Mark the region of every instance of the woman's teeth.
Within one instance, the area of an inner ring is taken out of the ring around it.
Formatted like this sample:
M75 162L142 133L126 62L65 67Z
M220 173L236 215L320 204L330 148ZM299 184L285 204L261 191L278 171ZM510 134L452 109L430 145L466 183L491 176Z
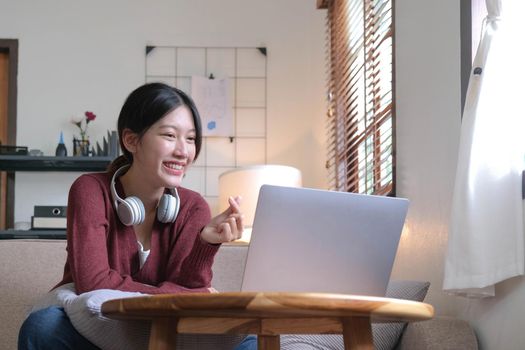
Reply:
M171 164L165 163L165 165L169 168L177 170L183 170L183 166L178 164Z

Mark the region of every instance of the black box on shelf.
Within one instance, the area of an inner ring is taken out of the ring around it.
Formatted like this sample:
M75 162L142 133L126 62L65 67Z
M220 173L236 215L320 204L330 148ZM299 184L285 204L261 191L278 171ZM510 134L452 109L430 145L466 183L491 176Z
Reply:
M28 153L28 147L24 146L18 146L0 145L0 154L3 155L27 155Z
M37 205L35 206L34 207L34 216L37 217L63 217L65 218L67 214L67 206L43 206Z

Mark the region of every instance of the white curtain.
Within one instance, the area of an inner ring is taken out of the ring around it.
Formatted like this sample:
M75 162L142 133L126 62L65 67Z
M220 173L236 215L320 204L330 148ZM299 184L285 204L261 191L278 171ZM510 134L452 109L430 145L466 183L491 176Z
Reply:
M525 90L522 85L525 81L525 57L524 52L525 32L521 25L525 0L486 0L488 15L484 22L482 37L472 68L462 120L459 152L449 231L448 248L445 262L444 291L472 297L493 296L495 283L524 273L524 235L521 175L523 169L525 149Z

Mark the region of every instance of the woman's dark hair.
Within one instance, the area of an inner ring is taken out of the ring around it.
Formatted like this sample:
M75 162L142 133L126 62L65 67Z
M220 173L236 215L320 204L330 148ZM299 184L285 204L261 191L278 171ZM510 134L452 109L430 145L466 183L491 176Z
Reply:
M114 160L109 167L109 172L114 172L123 165L132 163L133 157L131 153L124 147L122 137L124 129L129 129L140 137L156 122L175 109L181 106L186 106L191 112L196 132L195 143L196 149L195 160L199 154L202 142L202 129L200 117L196 107L193 101L187 94L180 90L162 83L148 83L137 88L128 96L122 108L119 116L117 125L120 144L123 154Z

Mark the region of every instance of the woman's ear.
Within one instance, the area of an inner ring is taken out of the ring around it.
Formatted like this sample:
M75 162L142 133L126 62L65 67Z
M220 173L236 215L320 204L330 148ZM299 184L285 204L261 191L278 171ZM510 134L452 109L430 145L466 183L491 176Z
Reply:
M124 129L122 133L122 138L123 144L127 151L128 151L133 154L136 152L137 145L139 140L139 136L135 133L129 129Z

